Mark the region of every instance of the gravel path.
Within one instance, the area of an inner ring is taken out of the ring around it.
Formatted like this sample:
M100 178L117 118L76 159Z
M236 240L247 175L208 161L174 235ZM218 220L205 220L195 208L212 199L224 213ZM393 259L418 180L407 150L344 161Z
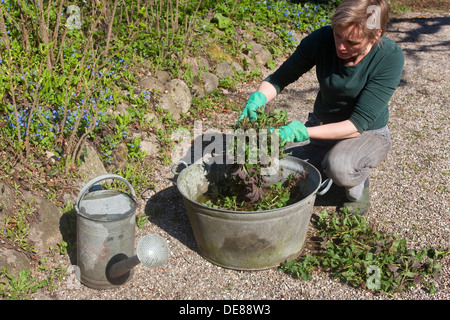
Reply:
M380 229L395 233L407 239L410 247L450 247L449 200L449 147L450 29L450 17L417 14L398 17L390 23L388 34L403 48L406 59L404 78L391 102L390 126L394 145L388 159L371 173L371 208L368 218L376 221ZM105 290L94 290L65 281L56 291L38 294L37 299L112 300L116 299L161 300L188 299L238 299L301 300L320 299L329 300L391 299L383 295L375 295L330 279L327 273L315 273L312 281L296 280L274 268L262 271L238 271L221 268L208 262L197 253L196 245L184 207L172 179L173 175L168 167L159 167L154 174L159 179L157 192L148 202L142 201L139 210L145 211L150 217L145 230L137 231L136 239L148 233L156 233L167 239L170 250L170 261L161 269L148 269L141 265L136 268L132 279L120 288ZM276 101L276 108L286 108L290 118L304 120L313 103L317 90L314 73L310 71L302 80L286 89ZM450 298L450 279L449 256L442 261L444 274L436 281L437 293L431 296L420 288L413 288L407 292L395 295L395 299L431 299L446 300ZM332 189L327 195L317 200L314 214L326 209L330 212L336 208L331 200L340 190ZM222 122L229 124L235 122L236 114L223 116ZM243 94L247 95L256 88L243 89Z

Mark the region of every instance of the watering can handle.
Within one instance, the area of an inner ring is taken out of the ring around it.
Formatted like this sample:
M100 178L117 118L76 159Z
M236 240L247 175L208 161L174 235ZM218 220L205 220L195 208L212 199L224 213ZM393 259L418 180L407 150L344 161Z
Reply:
M77 199L76 206L78 209L79 204L84 196L89 190L91 187L95 185L104 180L113 179L119 180L123 182L128 186L131 191L131 192L133 199L136 199L136 196L135 191L131 184L124 178L118 175L112 174L104 174L106 175L101 175L89 181L81 190L79 194Z
M321 196L328 192L333 182L333 181L330 177L323 182L319 188L319 192L318 190L317 195ZM323 190L320 190L321 189Z
M176 170L178 166L182 164L183 165L184 165L187 169L188 165L185 161L181 160L177 161L171 168L171 172L175 175L178 175L179 174Z

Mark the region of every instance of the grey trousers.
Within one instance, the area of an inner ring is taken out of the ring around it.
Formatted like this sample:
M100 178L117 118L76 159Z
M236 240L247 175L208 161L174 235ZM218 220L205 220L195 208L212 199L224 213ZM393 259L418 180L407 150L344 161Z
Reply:
M379 165L387 156L392 146L389 128L386 126L379 129L366 131L356 138L337 140L323 140L311 139L307 145L287 147L286 152L290 153L294 156L307 161L313 165L323 174L332 179L335 184L341 187L345 187L348 199L352 201L358 200L362 193L364 186L367 186L370 169ZM305 124L307 127L320 125L320 120L311 113L308 120Z

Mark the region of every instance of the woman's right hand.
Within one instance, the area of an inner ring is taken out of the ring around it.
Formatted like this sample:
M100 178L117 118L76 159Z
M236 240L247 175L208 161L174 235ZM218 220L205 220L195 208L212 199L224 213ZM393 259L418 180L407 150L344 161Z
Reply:
M240 116L239 115L238 121L245 117L248 117L250 121L256 121L257 119L257 114L256 110L261 107L265 106L267 102L267 99L265 95L261 92L257 91L252 94L249 98L243 111Z

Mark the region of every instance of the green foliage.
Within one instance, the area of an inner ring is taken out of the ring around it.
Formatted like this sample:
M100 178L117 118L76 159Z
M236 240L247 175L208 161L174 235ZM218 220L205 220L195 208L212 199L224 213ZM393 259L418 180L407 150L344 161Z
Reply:
M228 30L232 31L233 24L231 19L227 17L225 17L220 13L216 13L214 16L214 21L216 21L219 30L224 30L222 31Z
M286 262L281 266L281 270L294 276L306 280L312 280L312 270L323 270L331 273L332 277L336 278L356 287L361 287L368 290L392 295L416 285L422 285L428 289L430 293L435 293L435 286L430 279L439 275L442 266L437 262L448 254L448 250L425 248L418 250L412 250L408 248L405 239L398 239L392 234L378 231L373 227L369 226L363 217L349 213L347 209L330 215L326 211L320 212L317 224L320 235L320 246L317 251L303 256L299 259Z
M287 113L283 110L275 110L271 112L265 112L263 108L257 110L258 116L256 121L251 122L245 116L235 127L233 162L222 169L223 176L217 181L212 181L209 190L200 201L206 205L212 207L236 211L253 211L268 210L282 207L299 200L301 195L298 191L297 182L307 175L292 174L283 181L272 184L268 183L263 170L275 165L275 159L282 159L284 155L284 146L279 141L277 134L273 129L287 124Z
M133 105L133 94L127 97L120 94L120 85L132 84L135 80L134 64L143 58L150 60L154 69L163 68L176 74L180 73L181 62L186 53L197 47L202 47L200 37L194 37L195 32L213 32L213 26L225 33L220 40L234 55L240 45L232 39L237 28L245 29L251 21L257 38L267 28L279 34L281 43L266 43L277 55L281 52L278 45L293 46L295 41L291 30L310 31L327 22L327 15L333 8L332 4L295 4L285 1L225 1L218 3L210 1L156 1L144 0L139 5L134 1L89 2L60 0L51 2L43 9L36 3L4 0L0 9L0 31L3 36L0 40L0 113L6 125L1 127L2 134L9 137L14 148L21 158L45 151L52 151L67 169L78 161L87 140L97 138L109 123L121 120L106 113L126 98ZM136 147L138 142L128 140L129 128L119 123L114 133L101 137L104 161L111 161L111 152L122 140L128 144L130 157L139 159L143 156ZM239 74L235 77L223 80L220 86L233 89L238 81L246 81L246 75ZM77 6L80 12L68 11L69 4ZM128 120L128 125L141 120L134 117ZM125 89L132 91L131 85ZM148 109L142 112L152 112Z
M16 246L22 250L32 252L36 252L33 246L28 239L28 232L30 225L30 220L34 212L35 212L34 207L33 200L27 200L25 199L23 203L21 203L18 209L18 213L11 217L6 217L5 225L0 226L0 233L4 238L9 240Z
M216 13L213 20L221 30L234 30L238 27L244 27L246 23L251 22L261 29L268 28L279 36L283 44L288 48L298 45L297 41L294 36L293 32L310 32L330 23L330 17L336 6L336 3L331 1L324 1L318 4L311 1L305 1L302 3L294 3L290 1L257 1L243 0L236 3L236 1L227 0L213 6Z
M127 42L122 38L101 37L106 33L101 21L105 18L98 4L79 4L86 16L80 28L66 28L67 17L62 10L65 0L59 0L48 4L48 16L39 5L22 1L10 2L0 8L0 31L5 35L0 42L0 86L2 93L0 109L7 124L1 130L12 139L16 150L25 152L27 158L33 151L58 150L57 155L66 159L66 165L73 164L78 158L86 139L94 135L101 124L108 121L105 111L114 105L117 95L112 88L112 84L119 79L127 76L127 62L117 56ZM136 30L134 26L129 26L131 31Z
M0 297L10 300L26 300L30 299L31 294L34 293L41 288L47 285L47 280L37 281L37 277L31 277L31 270L21 270L16 278L8 273L4 267L0 273L0 279L5 277L9 279L9 282L4 281L0 281Z
M145 224L148 220L149 216L145 215L138 215L136 220L136 224L140 229L145 230Z

